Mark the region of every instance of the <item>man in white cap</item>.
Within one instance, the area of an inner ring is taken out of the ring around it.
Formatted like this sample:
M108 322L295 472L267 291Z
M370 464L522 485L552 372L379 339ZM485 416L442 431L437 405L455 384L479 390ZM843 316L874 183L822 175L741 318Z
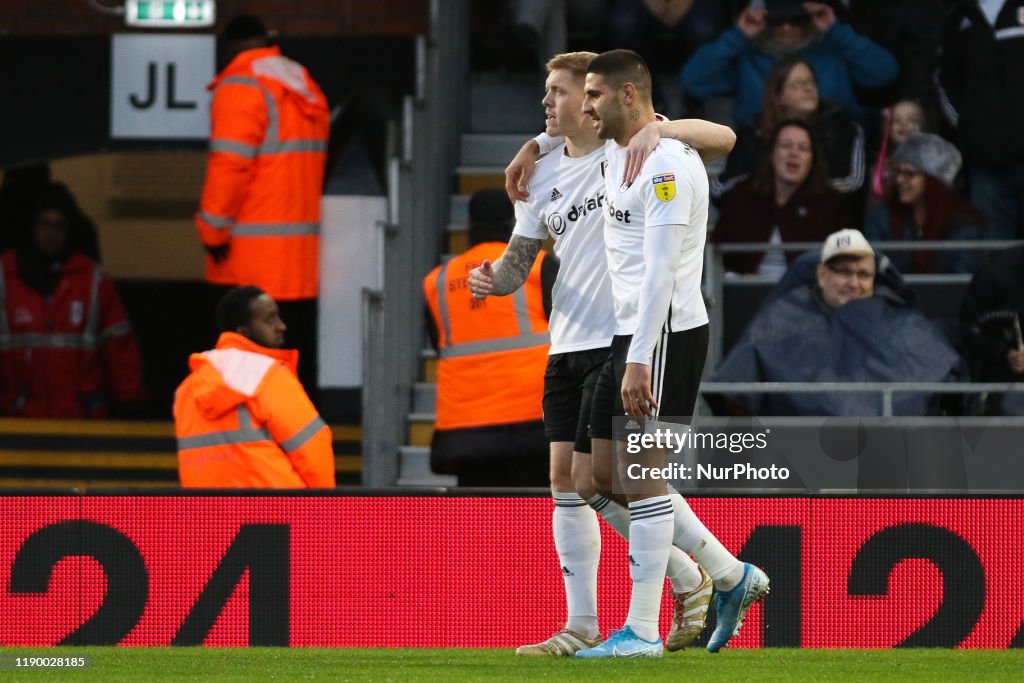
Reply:
M716 412L758 415L873 416L882 415L882 404L878 395L830 392L824 387L831 382L942 382L956 380L962 361L941 332L912 303L913 298L902 277L883 253L876 254L861 231L846 228L828 235L819 251L799 256L710 378L715 382L822 382L822 393L730 394L723 401L712 394L709 401ZM934 408L931 395L905 393L894 396L893 415L926 415Z
M816 276L822 299L829 308L836 309L853 300L870 298L874 292L875 262L875 252L860 231L855 229L843 229L829 235L823 244L821 251L821 261L816 270Z

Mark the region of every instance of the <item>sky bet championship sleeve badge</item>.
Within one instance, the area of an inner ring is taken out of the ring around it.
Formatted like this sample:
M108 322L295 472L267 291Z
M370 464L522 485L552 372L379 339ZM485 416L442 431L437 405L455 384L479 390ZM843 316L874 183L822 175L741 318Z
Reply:
M653 175L652 182L654 185L656 197L661 201L666 202L670 201L674 198L676 189L674 174Z

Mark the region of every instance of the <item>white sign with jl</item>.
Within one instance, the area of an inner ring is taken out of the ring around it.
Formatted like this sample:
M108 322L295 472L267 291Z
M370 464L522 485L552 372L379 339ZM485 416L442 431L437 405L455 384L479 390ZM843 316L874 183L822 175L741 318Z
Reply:
M143 139L205 139L210 135L209 109L210 95L205 86L215 77L216 44L214 35L156 35L118 34L111 38L111 137Z

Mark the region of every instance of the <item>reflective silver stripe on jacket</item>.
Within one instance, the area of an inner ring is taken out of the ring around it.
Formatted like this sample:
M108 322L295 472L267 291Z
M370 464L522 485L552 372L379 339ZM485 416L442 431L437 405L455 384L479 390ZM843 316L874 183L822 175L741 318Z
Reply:
M327 141L316 139L293 139L279 142L276 145L266 141L259 151L260 155L294 152L327 152Z
M223 152L236 154L248 159L253 159L258 156L284 153L301 152L327 152L327 141L316 139L297 139L278 142L264 142L260 147L228 139L211 139L209 148L210 152Z
M257 146L228 139L210 139L209 152L223 152L236 154L248 159L254 159L257 155Z
M441 322L443 327L445 349L453 344L452 339L450 322L446 299L447 295L447 290L445 277L447 268L447 264L443 264L439 270L435 283L436 290L438 295L438 305Z
M236 222L232 229L232 236L249 236L272 237L285 236L314 235L319 233L320 227L318 222L274 223L262 223Z
M292 437L281 443L280 446L286 453L291 453L297 450L303 446L319 432L326 424L321 417L318 415Z
M104 273L101 265L96 262L93 266L93 274L92 278L88 305L89 309L85 327L83 332L84 347L94 349L98 347L100 319L99 294L99 289Z
M94 262L88 303L88 316L81 334L67 333L51 333L33 332L12 334L9 325L6 314L6 295L3 268L0 264L0 349L69 349L95 351L100 338L98 334L99 320L99 289L103 276L103 268ZM120 333L115 330L120 324L107 328L115 331L110 334ZM129 325L128 332L132 331Z
M125 320L105 328L100 334L100 340L103 341L112 337L128 335L132 333L133 329L129 321Z
M199 448L234 445L273 440L265 428L254 428L251 424L251 415L244 403L236 409L240 428L232 430L226 430L185 437L178 437L177 442L178 450L182 451Z
M74 334L22 333L3 335L0 339L0 349L34 349L39 348L62 349L95 350L95 339L87 339L85 335Z
M533 333L530 317L525 285L516 290L512 295L518 330L518 336L497 338L461 343L454 343L451 336L451 327L447 301L447 292L445 276L447 268L447 263L440 268L435 284L438 294L438 307L445 337L445 345L439 349L439 358L444 359L469 356L495 352L522 350L550 343L549 332Z
M223 229L230 228L234 223L234 219L230 217L220 216L208 213L209 212L199 211L199 218L215 229Z
M442 348L439 353L439 357L444 359L504 351L522 350L550 343L549 333L545 332L530 335L477 341Z

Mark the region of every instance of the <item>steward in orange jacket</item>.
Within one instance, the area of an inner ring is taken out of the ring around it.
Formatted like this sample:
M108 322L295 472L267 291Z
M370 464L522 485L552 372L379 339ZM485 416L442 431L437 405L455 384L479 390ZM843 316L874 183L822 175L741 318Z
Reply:
M331 430L319 416L296 377L297 351L282 349L285 328L273 299L254 286L231 289L218 308L218 323L222 331L215 349L190 356L191 373L177 389L174 408L180 478L182 487L249 488L319 488L335 486L334 463Z
M321 201L329 128L329 110L324 94L302 66L282 56L278 47L270 45L261 21L251 17L238 17L243 21L230 23L225 38L233 50L241 50L207 88L213 91L211 114L212 127L205 183L196 222L200 238L209 253L206 262L206 280L216 285L256 285L280 302L318 297ZM242 33L228 33L240 26Z
M470 203L470 249L431 271L422 281L431 335L439 357L434 430L431 447L431 466L434 472L459 475L459 486L544 486L548 479L548 444L542 424L542 401L549 346L548 324L551 290L557 271L557 259L543 252L537 257L524 286L511 296L477 300L468 288L468 273L486 259L497 260L503 253L511 233L513 209L503 190L483 190L474 195Z
M453 258L427 275L423 283L424 295L438 333L437 346L439 358L435 427L441 430L542 420L543 377L550 345L540 269L547 254L543 251L536 259L524 286L511 296L480 300L473 297L468 288L467 273L487 259L493 262L500 258L507 246L506 242L484 242Z

